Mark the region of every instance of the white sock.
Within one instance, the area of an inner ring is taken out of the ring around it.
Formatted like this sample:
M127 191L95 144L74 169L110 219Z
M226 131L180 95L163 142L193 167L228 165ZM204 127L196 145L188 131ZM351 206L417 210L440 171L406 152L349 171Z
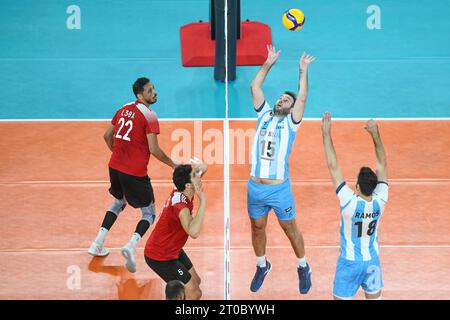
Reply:
M266 267L266 257L264 256L259 256L255 257L257 258L257 266L262 267L262 268Z
M138 233L134 232L129 242L129 246L130 245L135 248L136 248L136 247L138 243L141 239L141 237Z
M297 261L297 267L302 267L302 268L307 266L306 260L306 256L302 257L304 258L298 258Z
M95 242L99 245L103 245L105 238L108 232L107 228L101 227L95 240L93 241Z

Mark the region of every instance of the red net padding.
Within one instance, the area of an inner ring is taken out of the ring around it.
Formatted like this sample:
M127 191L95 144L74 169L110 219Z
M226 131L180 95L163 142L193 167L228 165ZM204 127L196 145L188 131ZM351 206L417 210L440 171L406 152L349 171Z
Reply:
M181 27L180 32L182 60L182 65L186 67L201 66L214 66L215 45L215 41L210 39L210 32L209 23L203 22L189 24ZM250 22L241 22L241 39L237 40L237 65L259 65L263 64L267 57L267 44L272 44L271 31L268 25L258 22L248 21Z

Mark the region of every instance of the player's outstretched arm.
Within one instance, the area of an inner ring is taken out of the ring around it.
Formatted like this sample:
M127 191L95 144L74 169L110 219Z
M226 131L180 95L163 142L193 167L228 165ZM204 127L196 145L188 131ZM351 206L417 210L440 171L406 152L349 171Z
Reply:
M272 45L267 45L268 55L266 60L259 70L254 78L251 83L251 91L253 104L255 109L261 106L265 99L262 89L262 85L270 69L275 63L281 53L281 49L278 53Z
M158 142L157 135L153 133L149 133L148 135L147 133L147 138L151 154L157 158L159 160L169 166L173 168L175 168L178 164L174 162L171 158L169 158L159 146Z
M106 130L104 134L104 139L109 149L112 151L112 149L114 138L114 125L110 124Z
M199 199L199 207L195 216L196 217L192 217L189 211L186 207L185 209L181 210L179 215L180 221L184 229L188 235L194 239L198 237L202 228L205 215L206 201L206 197L202 189L202 185L199 173L197 173L194 177L192 182L194 186L197 195Z
M322 120L322 127L323 141L326 159L328 168L335 188L338 188L344 181L344 177L341 169L339 165L334 147L331 136L331 114L328 112L324 112Z
M316 58L303 52L300 60L299 67L299 89L298 96L294 105L292 112L292 117L295 122L298 123L302 120L304 113L307 99L308 91L308 70L309 64L311 64Z
M383 181L387 182L388 175L387 172L387 159L386 154L379 132L377 123L372 119L371 119L366 122L365 129L371 134L374 144L377 161L376 172L379 181Z

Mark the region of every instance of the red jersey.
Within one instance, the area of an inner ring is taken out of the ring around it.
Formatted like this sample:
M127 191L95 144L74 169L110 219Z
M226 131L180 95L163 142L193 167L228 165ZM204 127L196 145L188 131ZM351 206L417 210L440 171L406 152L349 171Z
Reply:
M156 113L138 101L136 101L125 105L117 111L111 122L114 126L114 137L112 153L109 163L109 167L130 175L137 176L147 176L147 168L150 157L150 152L147 138L147 134L151 133L160 134L159 124Z
M175 189L174 189L165 204L164 208L156 225L146 243L144 254L151 259L159 261L164 261L178 259L180 252L182 248L188 240L188 236L181 223L179 216L181 209L188 208L191 215L192 215L193 203L187 196Z

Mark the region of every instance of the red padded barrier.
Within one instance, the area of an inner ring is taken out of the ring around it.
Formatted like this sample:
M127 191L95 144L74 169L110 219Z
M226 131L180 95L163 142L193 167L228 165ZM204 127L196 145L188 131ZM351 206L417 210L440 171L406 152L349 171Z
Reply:
M215 41L210 39L210 34L209 23L205 22L198 22L196 23L191 23L180 28L181 47L182 59L182 65L186 67L203 66L214 66L215 45ZM261 65L265 60L267 56L266 44L272 44L271 30L269 26L259 22L247 21L241 23L241 39L237 40L237 65Z

